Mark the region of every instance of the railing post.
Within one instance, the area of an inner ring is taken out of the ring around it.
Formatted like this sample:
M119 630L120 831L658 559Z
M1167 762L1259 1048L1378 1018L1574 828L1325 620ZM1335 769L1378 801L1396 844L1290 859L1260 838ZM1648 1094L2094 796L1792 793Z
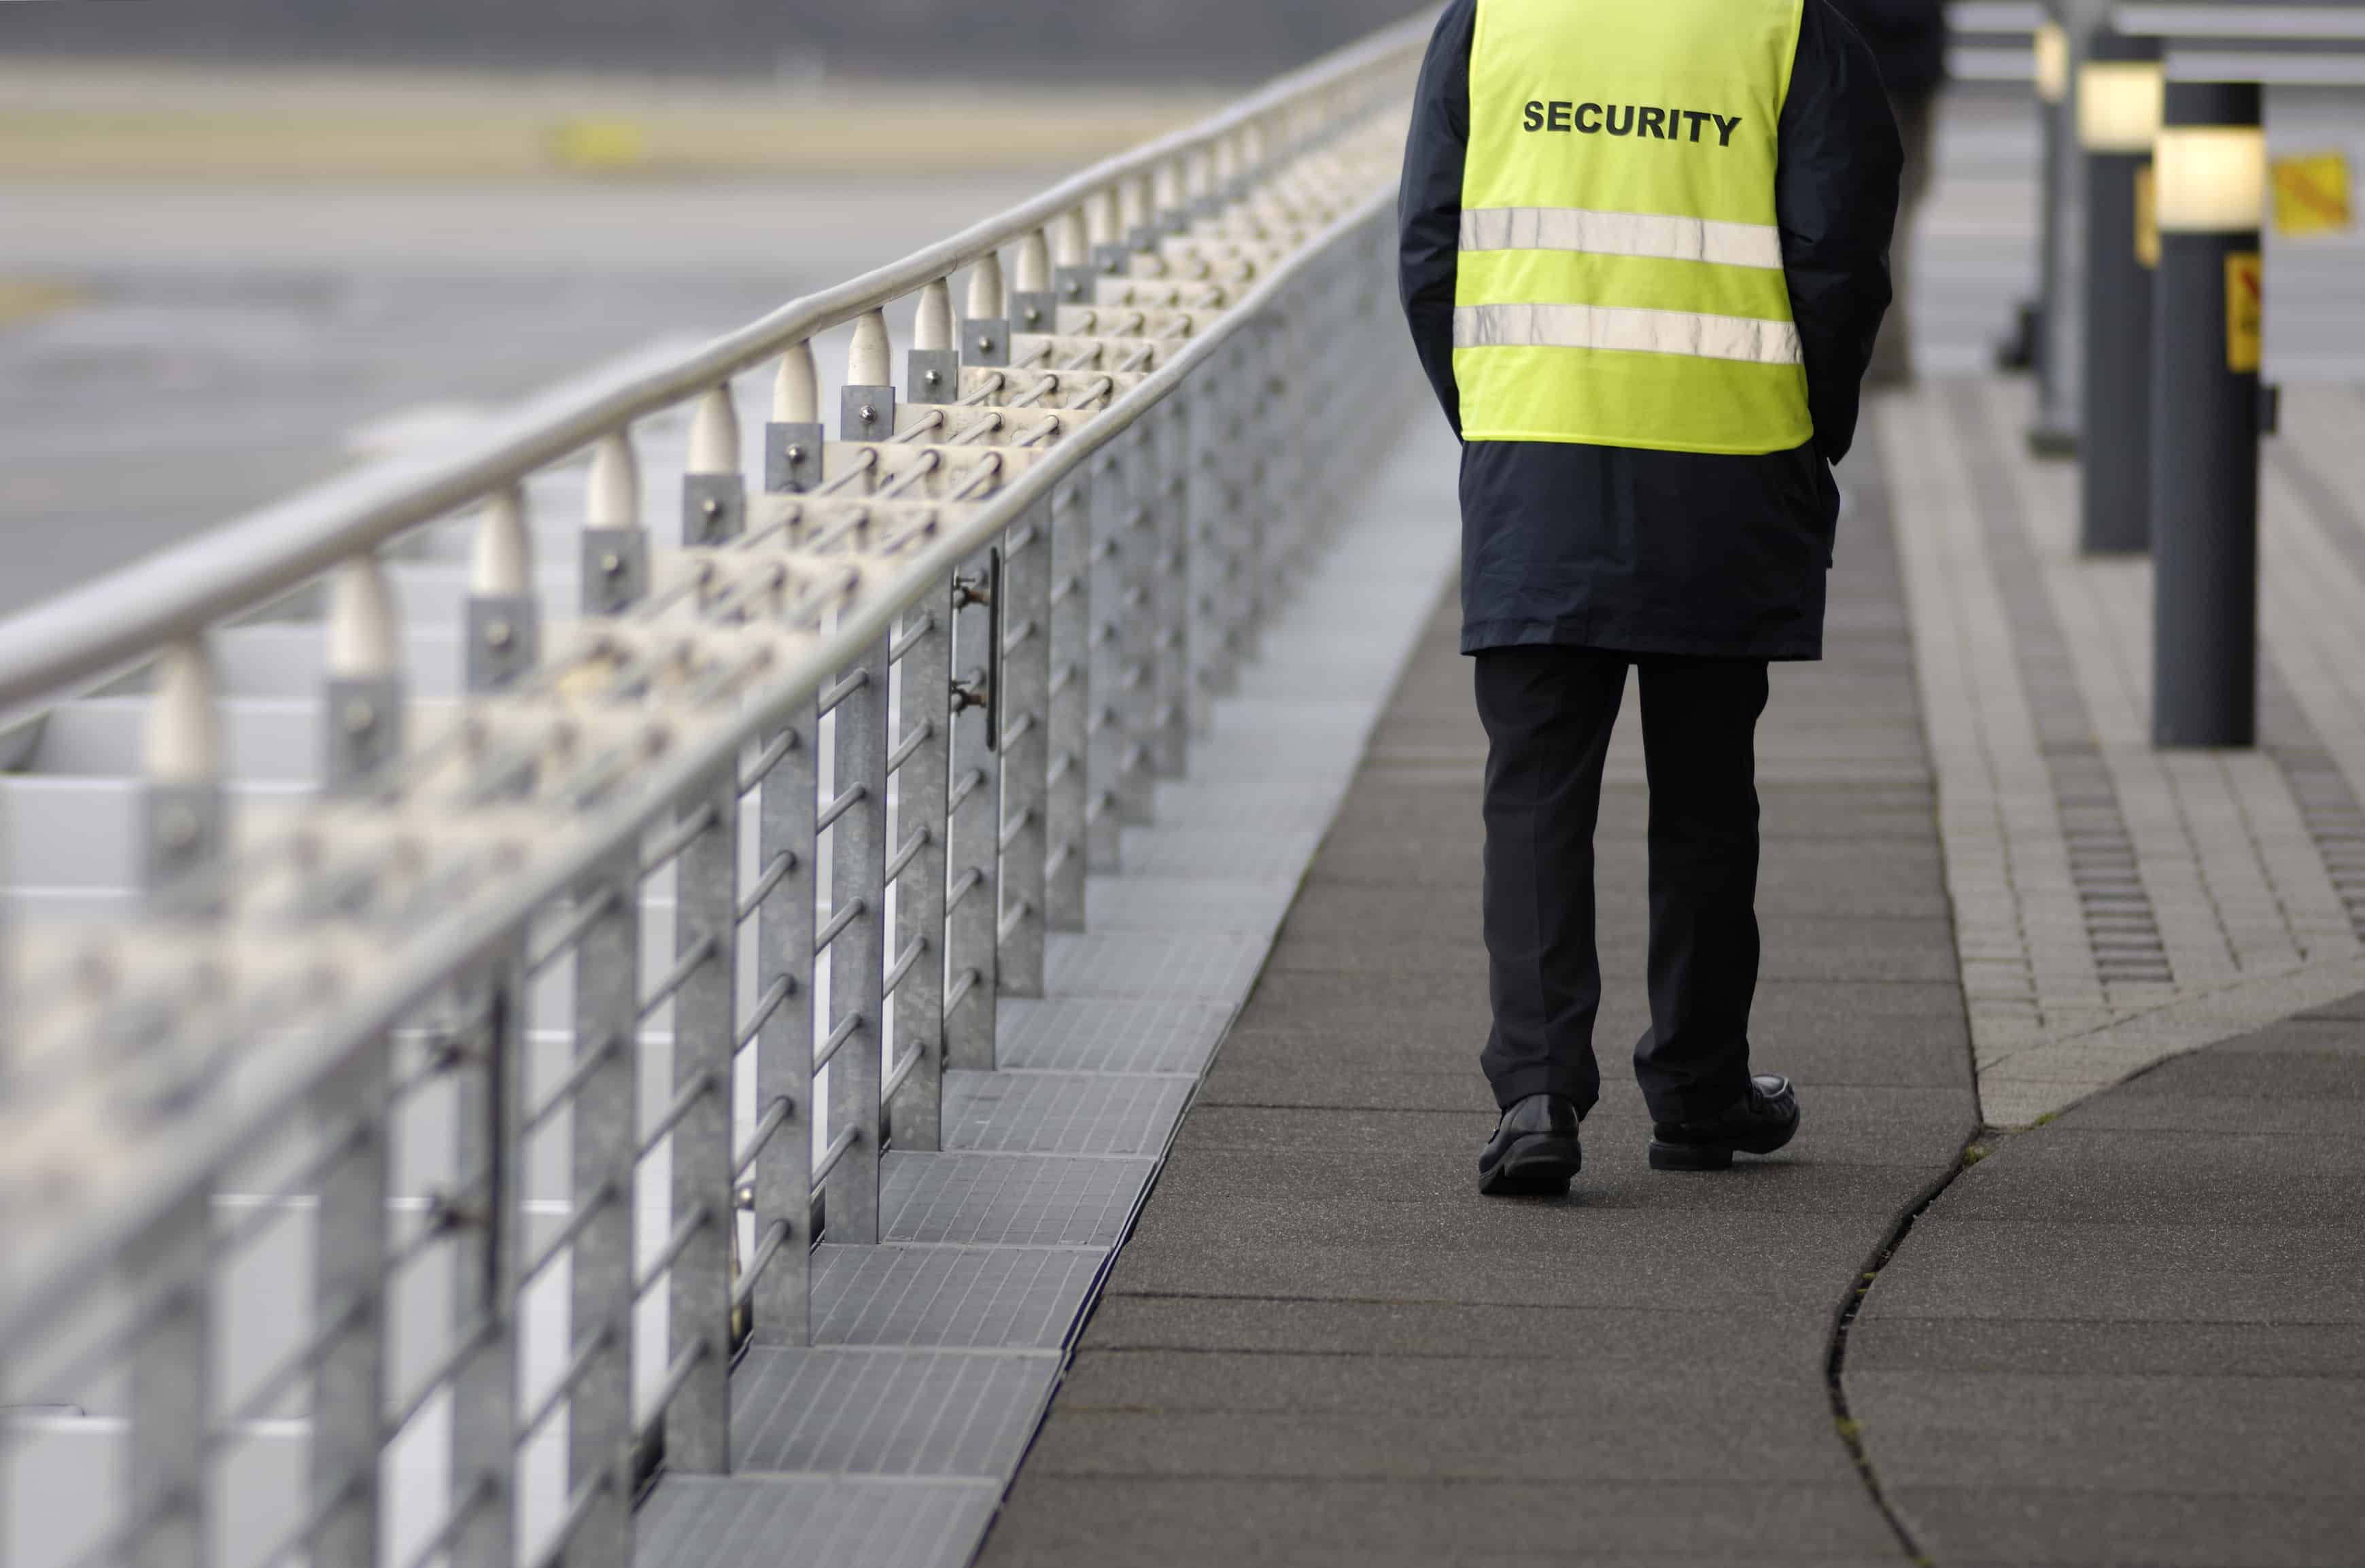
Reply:
M1009 323L1012 332L1048 332L1055 329L1059 297L1048 236L1039 228L1024 235L1019 242L1014 284L1009 300Z
M477 1346L453 1378L452 1507L466 1512L452 1546L452 1568L511 1568L516 1550L513 1538L516 1432L516 1302L521 1258L519 1168L526 1041L522 982L522 937L507 942L481 970L482 1018L455 1072L455 1170L462 1179L482 1170L474 1220L463 1228L454 1259L454 1334L477 1337Z
M833 1162L824 1182L827 1233L836 1242L874 1243L879 1240L885 915L884 912L889 646L881 637L840 676L856 685L835 706L833 761L831 922L845 921L830 946L831 1005L830 1131L833 1151L841 1138L852 1140Z
M629 1562L629 1459L633 1431L631 1375L633 1294L634 1157L638 1125L636 1085L639 1067L640 875L638 845L629 845L577 888L577 902L597 902L603 911L578 940L575 979L575 1058L597 1052L603 1059L586 1077L570 1105L573 1205L578 1218L586 1208L599 1211L581 1226L570 1256L570 1321L575 1350L585 1351L597 1338L602 1344L571 1394L567 1422L569 1493L598 1490L566 1553L569 1568L623 1568Z
M311 1410L308 1497L320 1520L308 1556L319 1568L368 1568L375 1562L378 1535L380 1458L385 1406L385 1274L388 1191L386 1041L372 1040L330 1073L310 1097L311 1118L324 1138L352 1137L343 1155L327 1170L320 1183L314 1228L315 1320L321 1329Z
M1052 866L1065 845L1081 862L1081 749L1068 750L1068 728L1080 729L1081 674L1067 665L1075 695L1063 691L1055 666L1069 658L1067 641L1080 642L1072 612L1058 606L1056 518L1075 506L1072 486L1062 486L1005 532L1001 604L991 636L1001 639L1003 692L998 715L1001 767L1000 887L997 921L999 983L1002 993L1023 998L1044 994L1045 930L1053 922Z
M1086 539L1083 575L1090 586L1086 618L1086 665L1089 676L1086 714L1084 837L1086 870L1097 872L1114 871L1119 863L1124 810L1120 797L1129 741L1122 702L1126 699L1126 653L1123 635L1126 589L1124 562L1132 525L1126 454L1131 442L1124 439L1103 449L1092 461L1091 498L1082 530ZM1082 889L1077 888L1072 930L1083 925Z
M955 678L951 705L947 857L945 1060L947 1068L990 1070L996 1066L997 997L1002 975L997 916L1001 897L999 827L1003 798L1001 761L994 753L1007 734L997 735L997 718L1006 713L1006 665L992 644L1001 629L999 602L1006 589L998 549L989 547L965 562L953 588L950 656Z
M779 1107L785 1119L756 1154L750 1185L758 1247L778 1230L783 1239L750 1292L752 1340L767 1346L800 1346L809 1341L815 1072L813 1062L816 819L820 721L810 700L785 720L775 741L781 756L760 784L758 858L767 879L779 876L757 912L759 995L780 999L756 1036L757 1112L759 1124Z
M892 384L891 345L883 312L872 310L856 321L846 383L841 390L841 439L849 442L878 442L891 439L896 431L897 391Z
M191 885L190 879L219 862L225 845L227 823L220 773L219 721L210 659L203 640L192 638L170 646L158 660L155 689L147 715L142 857L146 890L160 909L188 913L215 903L211 890Z
M126 1507L136 1532L126 1559L131 1568L205 1568L211 1557L211 1495L207 1473L207 1428L212 1406L214 1358L210 1286L211 1183L206 1182L175 1204L131 1249L126 1260L135 1303L155 1303L155 1318L135 1343L130 1373Z
M704 1226L672 1265L668 1280L670 1361L695 1353L701 1359L664 1416L667 1467L689 1473L727 1473L730 1459L729 1371L732 1314L729 1249L735 1215L732 1103L737 1027L738 773L736 756L677 806L678 813L705 813L710 824L683 851L676 865L675 953L677 964L703 950L706 959L677 991L673 1005L673 1083L677 1095L701 1093L695 1107L683 1114L671 1137L671 1216L677 1226L703 1213Z
M1154 814L1155 775L1152 763L1157 700L1156 673L1158 631L1154 573L1159 551L1160 498L1152 412L1120 442L1116 466L1117 501L1108 539L1115 588L1104 628L1116 662L1116 678L1110 687L1110 710L1117 733L1117 763L1113 785L1120 824L1149 824Z
M966 316L961 325L958 357L962 364L982 366L1006 366L1010 361L1010 335L1012 328L999 255L989 252L974 265L970 281Z
M1095 684L1092 642L1093 583L1093 512L1095 487L1088 465L1053 493L1049 520L1050 551L1048 712L1049 755L1047 769L1046 924L1052 931L1082 929L1092 781L1092 718Z
M586 526L582 535L581 607L588 616L615 615L645 595L648 585L648 538L641 521L640 482L637 464L628 433L621 431L604 437L596 444L588 482Z
M689 548L721 543L739 536L745 530L746 498L736 412L728 382L710 389L699 400L694 410L683 486L682 543Z
M501 489L489 500L474 536L468 603L465 678L469 691L489 691L506 685L540 661L540 608L532 576L532 545L522 489L511 485Z
M1153 607L1151 732L1149 749L1151 769L1159 778L1178 778L1185 773L1192 687L1190 648L1192 557L1191 480L1194 467L1191 434L1194 389L1185 386L1172 395L1165 408L1152 416L1149 428L1154 554L1149 577Z
M945 588L905 613L899 674L902 734L898 738L894 825L897 928L892 968L899 982L894 992L896 1075L900 1081L886 1105L886 1125L896 1148L930 1151L941 1148L941 1101L945 1043L947 774L953 673L949 631L958 602L958 584L947 580Z
M394 608L383 571L374 554L350 557L333 578L328 629L327 747L323 781L331 793L351 793L399 754L403 742L403 687Z
M766 431L766 490L770 493L804 493L821 484L826 430L819 415L817 375L809 342L800 342L785 351L776 380L772 415Z
M905 400L915 405L954 404L959 398L959 369L961 360L947 279L940 279L924 287L916 310L913 345L907 353L907 383Z

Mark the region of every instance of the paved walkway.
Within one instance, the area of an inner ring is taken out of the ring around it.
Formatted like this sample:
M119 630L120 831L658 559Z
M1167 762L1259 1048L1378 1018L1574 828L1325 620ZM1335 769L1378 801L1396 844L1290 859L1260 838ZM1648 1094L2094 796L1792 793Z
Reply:
M1837 1435L1826 1363L1833 1316L1900 1216L1947 1174L1976 1126L1960 989L1905 625L1882 496L1861 492L1841 541L1828 664L1780 671L1764 740L1765 980L1758 1016L1759 1059L1803 1080L1809 1128L1791 1154L1721 1179L1649 1173L1644 1114L1621 1058L1642 1024L1643 790L1631 724L1614 754L1600 838L1608 1090L1587 1126L1587 1171L1568 1201L1487 1202L1474 1194L1474 1157L1492 1119L1474 1059L1486 1023L1477 908L1481 736L1449 598L1427 630L1257 988L1191 1114L986 1551L988 1563L1336 1563L1624 1561L1894 1562L1900 1546Z
M1849 1338L1844 1382L1878 1475L1922 1550L1938 1563L2146 1564L2146 1568L2345 1568L2365 1559L2365 996L2359 996L2171 1061L2079 1105L2045 1127L2003 1139L1929 1208L1877 1282Z

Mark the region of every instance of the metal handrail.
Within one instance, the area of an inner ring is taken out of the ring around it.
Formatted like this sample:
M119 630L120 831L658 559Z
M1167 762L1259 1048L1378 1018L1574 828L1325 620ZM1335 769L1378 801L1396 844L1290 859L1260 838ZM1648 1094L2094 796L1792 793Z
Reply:
M268 602L406 531L441 519L566 457L639 418L678 405L813 337L916 292L1054 220L1117 182L1149 174L1174 159L1212 151L1217 142L1292 103L1400 62L1428 34L1429 19L1418 17L1285 76L1208 119L1097 163L1032 199L848 283L802 297L657 371L643 373L526 410L452 456L372 468L326 484L0 622L0 716L125 670L173 642Z

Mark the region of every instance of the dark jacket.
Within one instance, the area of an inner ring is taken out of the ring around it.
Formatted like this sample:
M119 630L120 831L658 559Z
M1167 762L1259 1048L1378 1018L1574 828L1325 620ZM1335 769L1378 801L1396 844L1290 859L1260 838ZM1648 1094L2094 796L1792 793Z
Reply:
M1807 0L1792 78L1779 123L1777 206L1788 291L1803 348L1814 439L1796 450L1752 457L1550 442L1467 443L1462 459L1463 649L1556 643L1632 652L1782 659L1821 657L1825 584L1839 495L1828 467L1849 451L1857 418L1859 386L1890 292L1886 252L1895 219L1901 154L1894 121L1869 50L1822 0ZM1437 28L1420 77L1400 197L1400 291L1416 347L1448 418L1461 431L1452 362L1452 323L1469 106L1468 69L1476 0L1452 0Z
M1870 47L1889 93L1899 106L1913 105L1933 96L1945 81L1947 32L1943 0L1828 0Z

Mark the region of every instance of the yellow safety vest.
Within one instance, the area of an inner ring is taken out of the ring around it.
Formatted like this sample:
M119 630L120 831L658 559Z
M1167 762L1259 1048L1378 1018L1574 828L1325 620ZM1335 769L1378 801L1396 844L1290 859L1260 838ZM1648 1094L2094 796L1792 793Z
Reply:
M1564 442L1704 453L1758 454L1798 447L1812 435L1800 342L1791 314L1776 213L1777 135L1800 29L1801 0L1479 0L1470 66L1470 117L1454 324L1454 364L1466 440Z

